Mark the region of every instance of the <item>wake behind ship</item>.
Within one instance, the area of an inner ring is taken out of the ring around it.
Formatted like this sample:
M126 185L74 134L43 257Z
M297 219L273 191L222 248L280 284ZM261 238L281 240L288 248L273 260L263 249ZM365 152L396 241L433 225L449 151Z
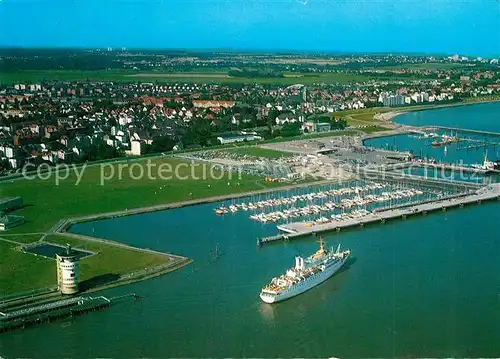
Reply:
M284 274L279 277L272 279L271 283L264 287L261 292L260 297L265 303L275 303L292 297L302 293L325 281L338 271L343 265L350 255L350 250L340 251L340 244L336 251L330 250L324 248L324 241L320 237L320 249L315 253L305 259L299 256L296 257L295 267L290 269Z

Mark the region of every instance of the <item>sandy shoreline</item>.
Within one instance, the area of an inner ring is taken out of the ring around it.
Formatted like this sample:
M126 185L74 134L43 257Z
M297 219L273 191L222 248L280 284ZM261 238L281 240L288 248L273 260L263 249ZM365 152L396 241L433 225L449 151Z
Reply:
M374 117L374 119L387 122L392 121L392 119L399 115L409 112L407 111L392 111L386 113L376 114Z

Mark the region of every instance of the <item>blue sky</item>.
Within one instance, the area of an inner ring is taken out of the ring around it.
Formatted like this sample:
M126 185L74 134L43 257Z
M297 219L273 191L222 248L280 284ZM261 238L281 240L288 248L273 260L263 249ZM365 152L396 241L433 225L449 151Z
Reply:
M362 52L416 52L500 56L500 0L308 0L305 5L296 0L44 0L0 0L0 46L45 47L109 47L148 48L245 49Z

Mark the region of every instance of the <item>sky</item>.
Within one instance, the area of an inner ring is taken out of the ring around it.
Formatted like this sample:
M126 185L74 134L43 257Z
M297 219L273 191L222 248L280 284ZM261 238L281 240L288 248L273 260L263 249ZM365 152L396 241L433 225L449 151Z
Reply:
M125 47L130 48L267 50L337 52L387 52L451 54L457 53L473 56L500 57L500 0L268 0L6 0L0 0L0 46L39 47Z

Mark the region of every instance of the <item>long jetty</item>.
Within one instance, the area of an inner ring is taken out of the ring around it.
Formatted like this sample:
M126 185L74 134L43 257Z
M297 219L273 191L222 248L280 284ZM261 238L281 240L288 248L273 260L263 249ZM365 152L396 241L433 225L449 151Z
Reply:
M119 297L109 298L103 296L93 297L75 297L20 309L8 312L0 312L0 333L12 330L25 328L33 325L51 322L55 320L82 315L84 314L109 308L111 304L127 298L137 299L138 297L133 292Z
M387 167L376 169L363 168L358 171L357 176L362 179L381 181L403 181L407 183L428 187L436 187L441 188L445 186L473 190L477 190L484 186L483 184L442 178L432 178L424 176L415 175L395 172L396 168L404 168L404 166L400 167L393 166L395 167Z
M438 130L451 131L467 133L482 135L495 136L500 136L500 133L496 132L487 131L481 130L468 129L451 127L441 126L429 126L424 128L427 130Z
M470 166L465 166L448 163L417 162L406 162L388 165L384 166L381 170L388 171L403 170L411 167L422 168L432 170L446 170L458 172L467 172L479 174L500 173L500 170L489 169L477 168Z
M492 184L476 191L470 194L463 194L439 200L416 204L412 204L384 209L373 212L364 216L331 221L323 224L316 224L313 222L297 222L276 226L280 231L285 233L269 237L258 239L257 244L260 245L269 242L280 240L292 239L298 237L312 235L330 231L339 231L342 229L353 227L362 227L369 224L380 223L384 223L388 220L399 218L405 219L405 218L419 214L425 214L435 211L445 211L451 208L493 200L500 200L500 184Z

